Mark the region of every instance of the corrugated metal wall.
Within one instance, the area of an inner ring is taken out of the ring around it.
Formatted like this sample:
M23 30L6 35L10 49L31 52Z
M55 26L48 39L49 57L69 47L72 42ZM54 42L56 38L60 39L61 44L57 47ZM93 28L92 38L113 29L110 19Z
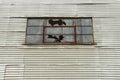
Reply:
M47 1L41 0L38 2L40 0L34 0L32 4L31 2L32 0L27 1L23 0L14 0L14 2L11 1L13 0L1 0L0 11L0 80L55 80L119 80L120 78L120 39L120 4L118 3L110 3L113 1L107 0L106 1L101 0L101 2L96 0L86 0L88 1L82 0L76 0L69 2L71 1L65 0L61 0L58 2L55 0L51 0ZM26 23L27 20L26 17L93 17L94 35L96 45L24 45L25 41Z

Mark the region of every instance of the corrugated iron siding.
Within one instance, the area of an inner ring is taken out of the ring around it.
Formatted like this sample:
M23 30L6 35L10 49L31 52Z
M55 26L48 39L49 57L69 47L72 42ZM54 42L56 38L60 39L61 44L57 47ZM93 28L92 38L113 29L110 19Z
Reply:
M3 80L16 80L50 80L104 80L119 80L120 78L120 61L119 63L120 57L120 18L119 20L120 12L120 5L118 4L83 4L58 4L52 4L22 3L7 3L3 1L3 2L0 6L0 65L0 79ZM24 17L93 17L94 35L96 45L24 45L25 41L26 22L26 18Z

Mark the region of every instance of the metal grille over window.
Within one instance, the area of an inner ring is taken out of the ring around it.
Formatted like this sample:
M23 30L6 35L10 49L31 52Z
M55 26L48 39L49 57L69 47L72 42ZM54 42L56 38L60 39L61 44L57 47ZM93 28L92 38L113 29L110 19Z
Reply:
M44 18L38 19L32 18L28 18L27 28L26 33L26 43L29 44L93 44L94 40L93 42L93 31L92 22L92 18Z

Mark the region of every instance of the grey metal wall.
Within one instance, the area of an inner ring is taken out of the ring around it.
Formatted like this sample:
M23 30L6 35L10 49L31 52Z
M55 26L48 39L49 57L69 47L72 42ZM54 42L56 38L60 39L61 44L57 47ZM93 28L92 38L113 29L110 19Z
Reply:
M112 0L100 0L70 0L72 1L64 0L46 0L48 1L42 0L7 0L1 0L0 5L0 80L55 80L119 80L120 78L120 38L120 6L119 2L115 2ZM24 45L25 41L26 23L27 20L26 17L93 17L94 35L94 39L96 43L96 45Z

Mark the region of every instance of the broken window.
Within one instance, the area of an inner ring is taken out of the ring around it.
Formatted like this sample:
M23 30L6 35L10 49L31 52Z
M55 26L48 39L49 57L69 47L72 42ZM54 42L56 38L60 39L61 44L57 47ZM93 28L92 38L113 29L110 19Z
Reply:
M93 39L93 31L92 22L92 18L28 18L26 34L26 44L93 44L94 40Z

